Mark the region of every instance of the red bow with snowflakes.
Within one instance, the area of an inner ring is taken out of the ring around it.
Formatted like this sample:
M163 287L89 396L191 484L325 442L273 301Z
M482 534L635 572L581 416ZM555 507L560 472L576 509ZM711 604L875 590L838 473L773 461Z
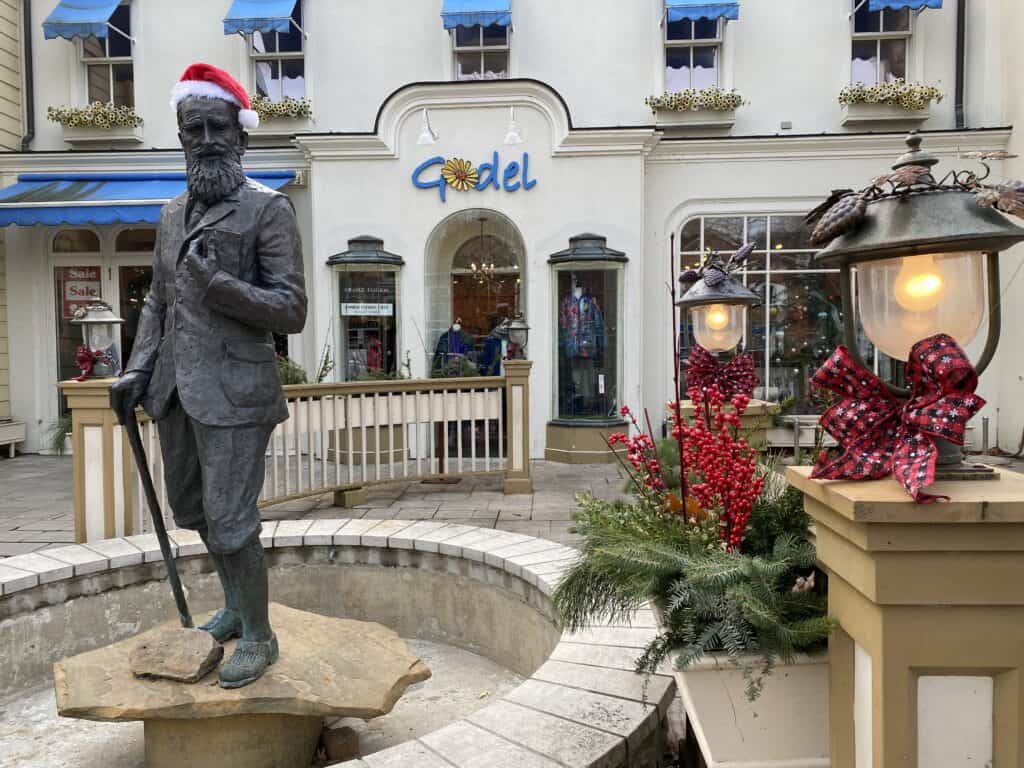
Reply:
M686 391L696 388L703 392L709 391L712 386L717 386L722 395L727 399L736 394L751 395L759 380L755 373L754 359L750 352L740 354L724 365L711 353L700 345L696 345L688 357L686 372Z
M877 479L893 474L918 503L927 503L948 497L925 493L922 489L934 482L938 450L933 439L940 438L962 446L966 424L985 404L985 400L974 394L978 381L978 374L957 342L948 335L939 334L917 342L912 349L906 370L911 392L908 401L895 397L878 378L854 360L845 346L840 345L811 379L813 385L839 394L843 399L826 411L821 420L822 427L839 442L839 448L821 456L811 473L813 478L859 480Z

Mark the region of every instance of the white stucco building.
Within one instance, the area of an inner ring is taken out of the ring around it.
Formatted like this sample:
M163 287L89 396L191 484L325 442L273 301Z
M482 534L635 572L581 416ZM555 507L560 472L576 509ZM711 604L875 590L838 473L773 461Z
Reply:
M72 374L75 333L68 324L69 287L103 297L127 320L125 344L130 343L134 307L147 289L154 209L185 182L168 93L186 65L200 59L231 71L252 93L310 99L312 118L268 120L253 133L245 167L290 194L301 222L311 311L304 333L286 340L288 354L312 373L327 348L338 380L396 368L420 377L462 366L463 352L474 371L488 368L486 335L497 321L521 311L530 325L532 456L544 457L549 423L602 425L625 403L658 412L672 390L669 240L676 238L676 262L693 263L705 247L731 251L750 239L759 245L745 280L767 300L750 318L745 344L757 357L766 400L792 396L809 412L806 378L841 340L836 274L815 270L801 217L836 187L861 187L896 160L908 129L919 129L945 168L971 164L956 153L982 149L1020 149L1024 102L1013 54L1024 33L1024 9L1017 0L745 0L711 3L682 0L202 0L93 0L96 26L65 16L57 0L24 2L25 35L31 37L29 151L0 154L0 181L27 191L19 197L0 196L0 221L6 228L12 413L29 424L28 450L39 450L61 407L56 381ZM1004 257L1004 339L996 361L982 379L993 443L1015 451L1024 425L1024 376L1017 355L1023 289L1012 252ZM853 79L883 82L898 76L937 86L946 97L923 110L843 108L837 96ZM144 122L138 128L72 129L47 119L47 109L95 100L133 107ZM644 98L664 91L715 86L740 92L745 103L734 111L652 112ZM564 324L577 285L590 298L597 335L581 339ZM438 186L444 160L465 159L477 170L479 190ZM1024 166L1012 160L994 164L998 175L1020 176Z

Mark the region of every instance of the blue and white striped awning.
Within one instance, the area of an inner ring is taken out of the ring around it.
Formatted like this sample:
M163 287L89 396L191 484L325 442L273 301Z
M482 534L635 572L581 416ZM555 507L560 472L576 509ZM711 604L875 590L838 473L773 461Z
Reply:
M59 174L43 173L19 175L18 182L0 190L0 227L13 224L21 226L46 225L92 225L158 223L163 205L186 190L186 178L183 172L160 173L77 173ZM280 189L295 178L294 171L255 171L247 175L252 179L274 189Z
M43 23L44 37L51 40L60 37L68 39L93 37L106 38L108 34L108 22L120 3L120 0L61 0Z
M942 0L868 0L868 9L871 11L878 11L887 9L896 10L900 10L906 8L913 10L920 10L924 8L938 9L942 9Z
M512 17L511 12L511 0L444 0L441 14L445 29L451 29L459 26L490 25L510 26Z
M735 20L739 19L739 0L733 0L729 2L706 2L706 0L666 0L665 7L668 22L672 23L684 20L696 21L703 18L714 20L721 18Z
M288 33L297 0L233 0L227 15L223 20L224 35L231 35L237 33L250 33L258 32L267 34L273 32Z

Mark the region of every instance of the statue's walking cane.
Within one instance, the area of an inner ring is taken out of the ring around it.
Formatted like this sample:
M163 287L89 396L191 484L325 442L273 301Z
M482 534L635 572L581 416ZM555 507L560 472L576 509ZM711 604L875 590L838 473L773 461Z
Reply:
M123 425L132 449L152 518L154 530L158 540L170 583L178 609L181 624L183 628L192 628L193 624L182 585L178 573L175 560L154 486L138 426L134 413L130 413Z

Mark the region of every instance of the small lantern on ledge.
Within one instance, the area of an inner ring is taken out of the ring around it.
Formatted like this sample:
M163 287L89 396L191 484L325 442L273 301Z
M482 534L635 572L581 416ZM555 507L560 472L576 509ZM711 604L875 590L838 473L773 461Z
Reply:
M514 360L525 360L525 348L528 342L528 338L530 327L526 322L521 313L517 313L507 326L508 342L507 359Z
M988 328L980 358L973 368L963 359L972 383L962 391L943 372L926 368L917 377L935 378L936 398L971 398L971 406L984 404L972 391L977 378L993 359L1001 333L999 252L1024 240L1024 230L996 211L1024 215L1024 184L1014 182L992 185L983 183L990 173L986 160L1006 158L1006 152L969 154L987 169L981 177L970 171L952 171L937 181L933 171L939 160L921 150L921 137L912 133L906 140L908 151L885 173L859 192L839 190L807 216L813 245L827 246L813 258L819 268L839 268L846 354L861 369L871 370L860 357L856 336L857 314L868 340L891 358L904 361L927 340L951 337L940 356L916 353L918 367L947 362L950 354L964 358L956 346L965 347L977 337L987 310ZM964 464L960 446L931 433L938 454L935 479L980 479L993 476L991 468ZM910 398L910 406L920 394L883 381L885 388L898 398Z
M74 316L70 323L82 327L83 341L76 354L76 363L83 373L75 379L80 381L89 378L105 378L117 375L120 368L115 347L118 337L118 326L122 325L125 321L114 313L108 303L97 301L75 311Z

